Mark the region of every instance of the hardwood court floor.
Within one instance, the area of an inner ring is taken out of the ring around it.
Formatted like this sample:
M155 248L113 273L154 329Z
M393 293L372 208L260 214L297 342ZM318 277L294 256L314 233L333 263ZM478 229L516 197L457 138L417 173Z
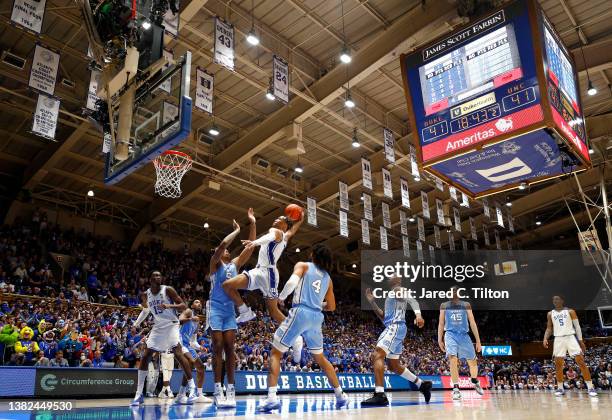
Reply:
M487 391L482 398L472 391L464 391L462 402L451 401L450 392L434 392L430 404L425 404L420 394L413 392L397 392L389 395L392 399L390 407L374 408L360 408L359 402L368 396L361 393L351 394L348 407L336 410L333 396L329 394L281 395L283 405L279 411L267 414L257 412L257 406L262 396L239 397L236 409L218 410L209 404L197 404L190 406L173 405L155 398L147 399L145 405L139 408L129 408L129 399L73 400L75 406L71 412L9 412L7 400L0 402L0 419L77 418L150 420L155 419L201 419L221 417L225 420L251 418L263 420L315 418L341 420L360 420L449 419L473 420L512 419L580 419L612 419L612 392L601 392L598 398L591 398L583 392L568 392L565 397L559 398L548 391Z

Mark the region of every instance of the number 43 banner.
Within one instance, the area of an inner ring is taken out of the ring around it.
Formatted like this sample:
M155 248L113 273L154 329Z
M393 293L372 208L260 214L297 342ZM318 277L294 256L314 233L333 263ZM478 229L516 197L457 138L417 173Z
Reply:
M234 72L234 26L217 17L215 19L215 34L214 57L214 62L223 66Z
M289 85L290 83L288 67L288 63L283 60L274 54L273 59L273 75L274 79L273 84L274 96L284 103L287 104L289 100Z

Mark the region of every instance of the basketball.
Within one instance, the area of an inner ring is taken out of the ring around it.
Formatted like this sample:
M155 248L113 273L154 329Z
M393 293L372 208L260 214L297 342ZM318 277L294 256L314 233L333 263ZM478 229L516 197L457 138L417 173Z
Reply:
M302 216L303 212L303 208L300 206L296 204L289 204L285 209L285 214L291 221L295 221L299 220Z

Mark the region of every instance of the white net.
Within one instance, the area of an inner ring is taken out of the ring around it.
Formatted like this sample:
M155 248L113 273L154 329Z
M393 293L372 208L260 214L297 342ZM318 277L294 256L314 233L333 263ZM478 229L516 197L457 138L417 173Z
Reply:
M172 150L168 150L153 160L156 171L157 179L155 186L155 191L158 195L169 198L177 198L181 196L181 190L180 186L182 178L186 172L190 170L192 166L192 160L190 156L182 152Z

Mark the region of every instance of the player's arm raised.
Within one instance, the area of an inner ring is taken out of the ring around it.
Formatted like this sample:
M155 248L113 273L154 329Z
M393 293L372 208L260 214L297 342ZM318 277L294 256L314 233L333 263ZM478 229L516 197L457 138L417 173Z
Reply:
M242 244L245 245L245 249L250 249L251 251L254 247L258 247L269 243L273 241L277 242L281 242L283 239L283 233L280 229L274 228L270 228L268 233L255 240L241 240Z
M293 226L284 234L285 236L286 241L289 242L292 237L296 234L302 224L304 220L304 212L302 212L301 215L300 219L298 221L294 222Z
M150 313L150 309L148 308L148 304L144 294L140 294L142 295L140 296L143 309L141 311L137 319L132 326L137 327L148 317Z
M482 349L481 342L479 334L477 325L471 308L471 306L468 302L466 309L471 330L476 340L476 345L475 343L476 351L480 353Z
M212 274L218 269L218 266L222 256L225 251L238 235L240 232L240 227L237 222L233 219L233 226L234 230L224 238L216 249L214 253L211 258L210 263L209 273Z
M294 269L292 274L286 283L284 287L279 296L279 301L282 302L293 292L298 285L300 280L308 270L308 264L303 262L299 262L295 264Z
M183 311L188 308L183 300L178 294L173 287L168 286L166 289L168 296L173 303L171 304L166 304L162 303L161 306L164 309L174 309L179 311Z
M441 304L440 311L438 327L438 344L440 348L444 353L445 351L444 335L445 321L445 304Z
M376 315L381 321L384 320L384 311L378 307L376 303L371 289L367 288L365 294L366 292L366 298L368 301L373 310Z
M548 348L549 344L548 338L549 339L553 331L552 317L550 312L548 312L547 315L547 327L544 334L543 342L543 346L544 348Z
M238 271L250 258L253 252L254 248L252 247L245 247L238 257L234 258L233 263ZM249 236L248 240L253 241L256 239L256 219L252 208L249 208L247 213L250 224L249 225Z
M575 330L575 334L580 346L583 353L583 355L586 351L586 347L584 343L581 329L579 321L576 313L574 309L569 309L569 313Z
M335 294L334 296L333 285L333 281L330 280L329 284L324 300L322 310L325 311L330 312L335 311L336 307Z

